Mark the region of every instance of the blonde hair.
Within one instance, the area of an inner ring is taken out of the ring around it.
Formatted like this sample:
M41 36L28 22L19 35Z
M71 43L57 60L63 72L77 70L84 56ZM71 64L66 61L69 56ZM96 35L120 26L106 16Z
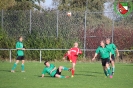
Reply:
M105 45L105 40L101 40L100 42L103 42Z
M110 40L110 38L106 38L106 40Z

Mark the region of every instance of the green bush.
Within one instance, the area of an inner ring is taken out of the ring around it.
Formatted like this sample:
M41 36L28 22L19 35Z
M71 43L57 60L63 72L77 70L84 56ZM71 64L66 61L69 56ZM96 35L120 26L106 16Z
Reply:
M30 49L60 49L64 48L68 49L74 45L72 45L75 41L76 40L71 40L71 43L70 40L65 40L64 42L64 39L60 37L59 38L53 37L39 37L36 33L32 33L34 34L31 34L24 36L24 42L23 40L24 46L25 48ZM1 28L0 30L0 48L3 49L14 49L15 47L15 43L17 42L17 38L15 37L7 37L6 31L5 33ZM42 60L54 60L54 59L58 60L62 59L63 55L67 52L64 50L46 50L42 51ZM32 50L26 50L25 53L25 58L28 60L39 60L40 55L40 51L39 50L35 50L31 51ZM7 58L9 58L9 51L0 51L0 57L4 59ZM12 53L12 58L16 58L16 51L13 50ZM38 37L35 37L36 36Z

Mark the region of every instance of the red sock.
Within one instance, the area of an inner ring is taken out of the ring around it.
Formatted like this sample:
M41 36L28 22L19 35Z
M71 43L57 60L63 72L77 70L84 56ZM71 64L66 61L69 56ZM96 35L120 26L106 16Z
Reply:
M75 70L72 69L72 75L74 75L75 71Z

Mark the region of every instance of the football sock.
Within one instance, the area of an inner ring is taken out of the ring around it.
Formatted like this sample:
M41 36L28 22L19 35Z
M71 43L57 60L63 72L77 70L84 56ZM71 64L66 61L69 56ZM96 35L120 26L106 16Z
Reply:
M115 66L113 67L112 68L112 72L116 71L115 70Z
M76 70L72 69L72 75L74 76L75 71Z
M107 77L107 72L108 71L104 70L104 73Z
M63 70L70 70L66 67L63 67Z
M111 74L110 68L111 67L107 68L107 71L110 76Z
M21 70L24 71L24 64L21 65Z
M17 63L14 63L13 67L12 68L13 71L17 66Z
M65 76L61 76L60 74L60 78L65 78Z

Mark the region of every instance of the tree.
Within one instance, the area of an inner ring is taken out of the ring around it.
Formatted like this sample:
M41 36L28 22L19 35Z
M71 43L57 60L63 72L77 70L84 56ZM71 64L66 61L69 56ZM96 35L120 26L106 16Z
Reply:
M86 8L90 11L103 11L103 4L105 0L53 0L53 4L56 5L58 5L58 9L61 10L79 10L77 11L82 10L86 10Z
M16 4L15 0L0 0L0 10L3 10L1 9L6 10L10 7L14 6Z
M0 9L9 10L27 10L37 8L35 9L41 10L40 2L45 2L45 0L1 0L0 3ZM36 3L37 1L39 4L38 6Z

